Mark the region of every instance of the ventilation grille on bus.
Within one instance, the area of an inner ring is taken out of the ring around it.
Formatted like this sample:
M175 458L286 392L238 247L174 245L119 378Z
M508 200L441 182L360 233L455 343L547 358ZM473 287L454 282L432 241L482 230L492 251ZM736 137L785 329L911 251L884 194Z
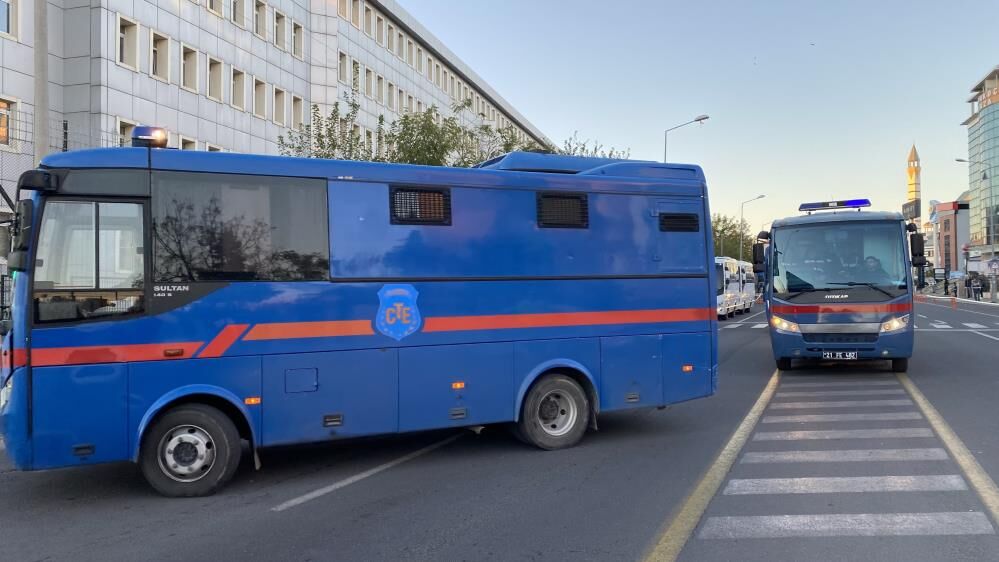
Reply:
M539 193L537 197L537 219L539 227L548 228L588 228L588 202L586 194L546 193Z
M660 231L667 232L699 232L699 222L698 215L691 213L660 213L659 218L659 225Z
M449 189L419 188L391 188L390 193L391 224L450 225L451 225L451 203Z

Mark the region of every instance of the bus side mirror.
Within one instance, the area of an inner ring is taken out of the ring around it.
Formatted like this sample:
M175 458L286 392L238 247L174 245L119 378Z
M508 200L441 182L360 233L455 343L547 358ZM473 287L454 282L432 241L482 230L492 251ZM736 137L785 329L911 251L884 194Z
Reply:
M918 233L913 233L909 235L910 250L914 265L915 265L916 258L922 258L923 265L925 265L924 250L924 240L922 234Z
M760 273L765 271L764 260L765 262L764 251L764 244L759 242L753 244L752 248L753 268L754 273Z
M12 271L27 271L28 254L31 238L31 228L33 217L33 202L29 199L21 199L17 204L16 218L15 223L17 230L13 235L13 244L9 246L11 250L7 258L8 269Z

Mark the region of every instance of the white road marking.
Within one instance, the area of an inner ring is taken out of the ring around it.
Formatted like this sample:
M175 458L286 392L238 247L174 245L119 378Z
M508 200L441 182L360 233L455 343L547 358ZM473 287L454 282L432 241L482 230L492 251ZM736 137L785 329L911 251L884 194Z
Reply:
M904 395L905 391L899 387L898 389L873 389L851 390L835 390L813 391L801 391L779 392L776 395L777 398L788 397L811 397L834 396L856 396L879 395Z
M893 536L973 535L994 534L995 530L986 515L980 512L945 512L939 513L828 514L808 515L741 516L711 517L707 519L699 535L703 539L781 538L798 537Z
M747 452L739 462L749 464L769 463L850 462L914 461L926 461L945 460L949 458L945 450L941 448L915 448L911 449L869 449L847 450L793 451L763 452Z
M750 319L755 317L761 314L763 314L763 311L761 311L756 313L749 316L744 317L740 322L740 323L744 323Z
M765 424L772 423L805 423L828 422L873 421L892 421L915 420L923 419L923 416L918 412L899 412L895 413L846 414L824 414L802 415L767 416L762 419L761 423Z
M828 408L864 407L883 406L910 406L914 403L908 399L895 399L893 400L872 400L832 401L798 402L772 403L770 409L805 409Z
M723 329L731 329L738 328L742 325L740 324L728 324L730 325L723 326L722 330Z
M793 382L781 383L780 389L789 388L827 387L862 386L899 386L898 380L894 379L870 380L872 379L859 379L851 381L803 382Z
M915 438L934 437L930 428L882 428L877 429L825 430L810 430L775 432L758 432L753 436L753 441L779 441L802 440L849 439L881 439L904 438Z
M919 314L917 315L921 318L928 319L927 315Z
M760 323L762 324L757 324L751 327L754 329L758 329L765 328L769 325L765 323Z
M968 489L963 477L956 474L939 475L838 477L769 478L749 479L731 479L724 490L722 495L804 494L833 493L907 492L944 491L963 491Z
M464 434L459 433L398 458L355 475L287 501L272 508L271 511L280 512L300 505L336 491L350 485L421 456L453 442Z
M983 333L982 331L973 331L973 333L975 333L984 337L995 340L999 341L999 337L998 337Z
M963 325L969 328L976 329L987 329L988 327L984 325L976 323L963 323Z
M931 326L935 329L949 329L953 328L950 325L946 324L931 324Z

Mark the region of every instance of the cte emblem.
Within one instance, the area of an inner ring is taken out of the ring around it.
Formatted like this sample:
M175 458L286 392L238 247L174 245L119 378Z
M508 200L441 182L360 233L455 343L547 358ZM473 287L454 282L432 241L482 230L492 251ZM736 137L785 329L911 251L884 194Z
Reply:
M419 330L422 324L422 318L417 307L418 292L412 285L404 284L384 285L379 292L380 305L377 315L375 324L378 331L398 341Z

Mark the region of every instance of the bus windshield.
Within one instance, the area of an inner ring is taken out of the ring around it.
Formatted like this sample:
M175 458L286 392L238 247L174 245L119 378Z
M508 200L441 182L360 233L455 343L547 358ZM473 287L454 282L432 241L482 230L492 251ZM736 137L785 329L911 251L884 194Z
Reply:
M896 222L839 222L781 228L775 229L772 237L774 297L804 302L827 302L825 293L832 291L848 295L853 300L883 301L900 296L907 291L906 264L900 228Z

